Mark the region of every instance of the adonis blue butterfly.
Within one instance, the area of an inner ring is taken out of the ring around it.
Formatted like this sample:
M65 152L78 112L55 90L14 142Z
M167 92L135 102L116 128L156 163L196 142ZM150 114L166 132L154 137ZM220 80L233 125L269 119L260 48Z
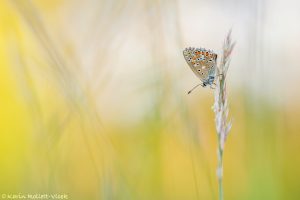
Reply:
M215 73L217 61L217 55L213 51L207 50L203 48L196 48L188 47L190 48L186 48L183 52L184 57L191 69L195 74L202 82L201 87L205 87L209 85L212 89L212 85L214 84L215 77ZM191 92L190 90L189 93Z

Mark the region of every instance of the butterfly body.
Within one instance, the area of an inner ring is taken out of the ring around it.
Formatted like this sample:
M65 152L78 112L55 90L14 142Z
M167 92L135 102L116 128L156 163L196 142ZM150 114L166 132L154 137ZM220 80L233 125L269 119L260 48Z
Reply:
M217 54L209 50L207 50L203 48L195 48L189 47L184 50L183 53L185 59L191 69L195 74L202 82L202 86L205 87L210 84L210 86L214 83L215 75L215 70L217 59Z
M214 81L214 76L208 76L210 77L206 80L202 82L202 86L205 87L208 85L212 85Z

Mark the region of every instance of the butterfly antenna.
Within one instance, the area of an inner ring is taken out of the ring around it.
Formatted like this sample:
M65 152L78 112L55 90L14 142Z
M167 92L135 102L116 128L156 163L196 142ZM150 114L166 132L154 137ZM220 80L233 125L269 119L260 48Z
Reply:
M188 90L188 94L189 94L200 85L203 87L203 85L201 83L195 86L189 91Z

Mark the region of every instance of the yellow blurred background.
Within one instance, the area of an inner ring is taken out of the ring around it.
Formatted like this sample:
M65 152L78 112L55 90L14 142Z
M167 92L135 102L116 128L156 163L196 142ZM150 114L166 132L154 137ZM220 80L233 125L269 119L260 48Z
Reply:
M217 141L214 124L213 101L213 91L208 88L199 88L190 95L185 93L199 81L186 64L181 51L188 46L205 47L221 54L222 44L229 29L233 30L233 38L237 43L233 53L228 75L228 95L233 126L225 146L224 159L224 184L225 200L300 199L300 141L300 94L299 90L300 60L298 53L300 49L300 3L296 0L238 0L187 1L115 0L90 0L86 1L72 0L1 0L0 5L0 194L66 194L71 200L116 199L158 200L217 199L216 160Z

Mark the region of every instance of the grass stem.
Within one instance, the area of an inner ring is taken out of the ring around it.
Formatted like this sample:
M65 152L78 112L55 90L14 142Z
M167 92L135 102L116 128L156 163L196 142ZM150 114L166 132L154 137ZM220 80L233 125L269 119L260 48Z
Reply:
M229 31L224 43L223 48L223 52L220 64L216 68L216 75L217 73L216 79L215 100L213 108L215 113L215 120L216 130L218 138L218 160L217 173L219 192L219 200L224 200L223 183L223 159L224 145L229 132L231 128L231 123L228 119L228 113L229 113L227 97L226 81L227 73L230 61L230 56L235 45L236 44L231 42L231 31Z

